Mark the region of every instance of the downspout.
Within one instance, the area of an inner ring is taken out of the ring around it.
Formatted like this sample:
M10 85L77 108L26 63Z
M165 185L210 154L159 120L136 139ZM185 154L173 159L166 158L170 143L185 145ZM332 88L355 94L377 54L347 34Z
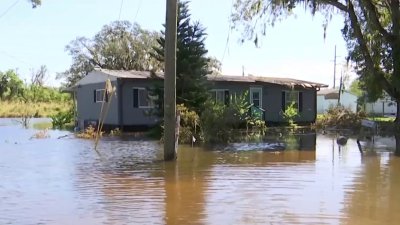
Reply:
M122 132L123 128L123 86L124 80L120 78L118 78L117 81L117 90L118 108L118 121L119 127Z

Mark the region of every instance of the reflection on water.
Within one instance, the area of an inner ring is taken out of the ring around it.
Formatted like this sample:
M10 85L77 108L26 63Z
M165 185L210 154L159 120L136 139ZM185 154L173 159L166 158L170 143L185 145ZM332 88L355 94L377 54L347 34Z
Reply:
M100 156L94 151L92 142L73 138L56 139L68 132L50 131L51 138L43 140L29 140L34 130L26 130L11 124L0 126L0 224L185 224L399 224L400 197L397 192L400 188L400 178L397 173L400 169L400 159L381 147L379 152L367 151L363 156L359 153L355 140L350 139L347 145L339 149L334 138L320 135L305 135L281 138L274 141L290 148L296 145L299 150L280 150L265 148L275 140L268 140L251 151L244 145L239 144L213 151L197 147L180 146L177 162L162 162L162 148L157 142L140 140L103 139L99 146Z

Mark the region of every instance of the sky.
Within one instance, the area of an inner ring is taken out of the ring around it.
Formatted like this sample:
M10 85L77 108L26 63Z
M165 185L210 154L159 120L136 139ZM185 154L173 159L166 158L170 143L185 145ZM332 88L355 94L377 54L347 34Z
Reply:
M232 0L192 0L189 5L192 21L199 21L206 29L208 36L206 40L206 46L209 56L215 57L222 62L222 73L228 75L252 74L260 76L285 77L318 82L332 86L334 78L334 50L337 45L336 85L338 85L340 75L347 55L346 46L340 31L343 25L343 18L336 16L330 21L325 39L323 33L323 17L319 15L311 16L309 11L302 9L296 10L296 16L291 16L267 29L267 35L261 39L261 47L256 47L252 41L240 43L241 33L230 29L229 15L232 11ZM11 69L16 69L23 79L30 80L31 70L38 70L41 65L46 65L49 73L46 85L57 86L61 83L55 79L56 73L66 71L71 63L71 58L65 50L65 46L71 41L80 36L91 38L105 25L117 20L127 20L131 22L136 22L146 29L160 31L165 20L165 10L166 0L44 0L39 8L33 9L27 0L0 0L0 71Z

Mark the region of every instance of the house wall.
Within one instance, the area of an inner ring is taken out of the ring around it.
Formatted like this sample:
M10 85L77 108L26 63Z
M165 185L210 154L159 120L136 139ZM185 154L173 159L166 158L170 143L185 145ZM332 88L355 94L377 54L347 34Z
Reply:
M99 120L100 111L103 103L94 101L94 90L99 89L105 89L105 82L106 78L105 77L104 82L98 83L89 84L81 85L76 88L77 106L77 114L78 126L82 129L86 120ZM118 95L113 95L109 100L110 104L106 119L104 120L104 124L113 125L118 125ZM111 85L115 86L117 82L114 78ZM106 104L103 105L106 106Z
M321 114L325 113L330 107L336 107L338 103L338 99L325 99L325 95L318 95L317 98L317 111L320 115ZM350 109L353 112L357 112L357 96L347 92L342 92L341 97L340 104L346 108Z
M134 108L133 103L133 88L152 88L157 81L153 80L141 79L136 79L134 80L123 80L122 87L122 121L125 126L148 126L155 125L160 119L155 116L150 115L152 109L140 108Z
M284 122L282 115L282 91L290 91L291 89L278 85L261 83L231 82L222 82L214 82L211 89L228 89L230 92L230 96L235 94L240 95L246 91L249 93L251 87L262 87L262 108L266 110L265 119L268 122ZM316 104L316 90L308 89L294 89L297 91L301 91L303 94L303 110L300 114L300 116L295 119L298 122L314 122L316 114L315 110Z
M394 102L388 102L381 99L380 99L373 103L366 103L365 108L366 113L371 114L377 114L392 115L396 115L397 108L397 104Z

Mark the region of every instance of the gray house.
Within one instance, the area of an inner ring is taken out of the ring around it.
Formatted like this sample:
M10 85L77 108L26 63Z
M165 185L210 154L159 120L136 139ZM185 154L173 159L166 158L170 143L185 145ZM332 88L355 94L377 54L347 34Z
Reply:
M151 112L154 107L153 99L149 96L148 89L154 87L155 83L162 83L163 75L160 73L154 74L144 71L121 71L100 69L92 71L86 76L75 84L71 89L74 95L76 102L77 116L77 125L81 129L85 127L89 124L97 124L100 113L105 89L105 83L108 78L116 89L116 94L109 99L105 99L110 105L108 113L104 122L105 128L120 127L124 129L132 128L137 129L142 129L146 127L150 127L158 123L160 118L154 116ZM264 118L267 123L280 123L284 121L281 112L289 103L294 102L300 114L295 120L300 123L311 123L315 121L317 113L317 92L320 87L327 87L323 84L293 79L249 76L239 76L209 75L211 96L218 102L224 103L228 100L230 95L239 95L245 92L249 92L249 101L255 106L265 110Z

